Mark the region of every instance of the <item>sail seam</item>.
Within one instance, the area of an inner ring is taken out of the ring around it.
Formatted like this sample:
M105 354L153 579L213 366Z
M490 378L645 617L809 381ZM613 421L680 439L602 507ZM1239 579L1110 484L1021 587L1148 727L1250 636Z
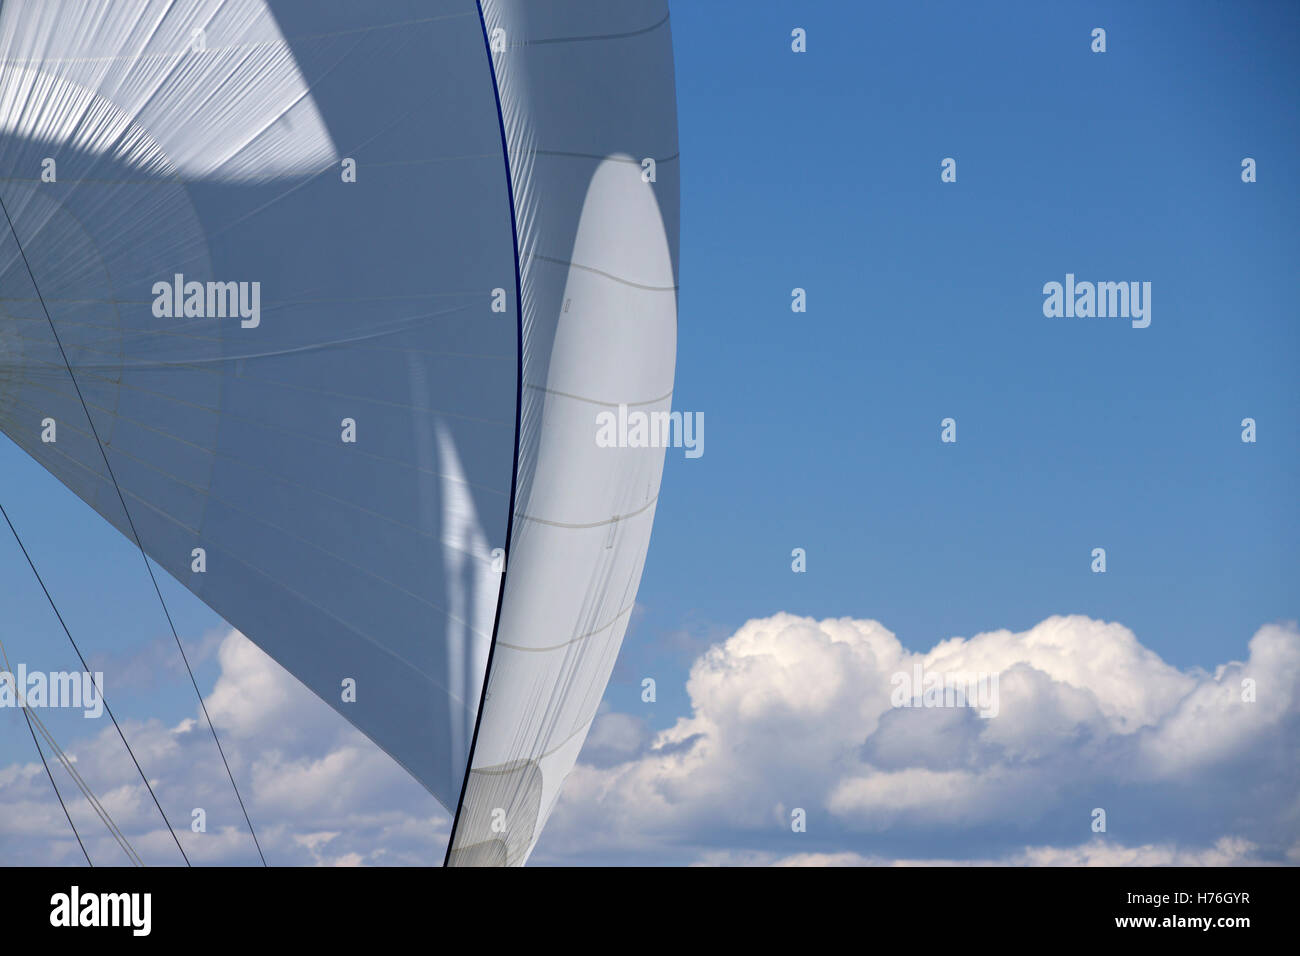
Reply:
M582 402L615 408L622 404L630 408L636 406L656 404L672 397L673 389L659 396L650 399L634 401L610 401L583 396L535 384L527 384L525 388L547 394Z
M519 48L534 46L578 42L584 42L623 39L637 37L654 31L668 23L670 14L665 14L663 18L655 23L643 28L624 32L590 35L579 35L528 40L512 44L512 47Z
M678 286L655 286L638 283L612 274L603 270L571 261L534 253L532 258L537 260L574 268L596 274L611 280L630 287L648 291L675 292L679 291Z

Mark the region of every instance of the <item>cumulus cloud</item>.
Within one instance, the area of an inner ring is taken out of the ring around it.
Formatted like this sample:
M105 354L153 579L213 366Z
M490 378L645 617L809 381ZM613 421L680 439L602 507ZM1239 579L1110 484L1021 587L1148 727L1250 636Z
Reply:
M1300 634L1294 624L1264 626L1250 639L1248 660L1224 664L1211 673L1173 668L1122 626L1078 616L1049 618L1025 632L996 631L944 641L925 653L909 653L889 630L873 620L821 620L779 614L750 622L695 661L687 686L692 709L633 758L613 766L580 765L572 776L535 859L597 861L635 853L678 862L881 861L909 859L1044 864L1284 861L1300 847L1300 737ZM927 675L997 675L997 715L982 719L974 707L894 707L898 676L919 671ZM807 832L792 832L791 813L803 809ZM1106 833L1093 833L1095 810L1105 811Z
M910 652L880 623L868 620L822 620L780 614L749 622L696 657L687 681L690 712L659 733L640 715L603 709L533 859L535 863L693 863L707 865L1222 865L1300 862L1300 633L1294 624L1264 626L1249 641L1247 658L1206 671L1173 668L1123 626L1079 616L1050 618L1024 632L996 631L944 641L926 652ZM214 649L221 672L206 702L272 864L427 865L442 860L450 816L395 763L242 636L231 632ZM206 725L197 714L175 724L126 720L124 730L192 860L209 865L258 861ZM98 724L95 735L62 741L83 775L147 862L176 862L176 847L110 724ZM0 767L0 848L11 863L76 863L81 857L38 761ZM895 706L931 699L899 690L917 675L996 677L996 717L971 706ZM126 862L105 829L56 766L70 809L97 864ZM205 809L208 832L190 832L193 808ZM802 810L807 832L791 830L795 810ZM1097 810L1105 811L1106 832L1093 832Z
M387 756L242 635L228 631L216 651L221 673L206 703L269 862L275 865L428 865L442 862L451 818L432 797ZM258 864L256 851L209 730L196 708L195 716L168 727L159 721L122 721L122 728L187 854L195 864ZM92 737L58 740L146 864L180 863L177 847L110 722L103 720ZM84 863L39 761L0 768L0 846L9 862L32 865ZM95 864L127 864L127 858L64 771L50 760L79 831ZM191 831L195 808L205 812L206 833Z
M827 853L801 853L784 856L758 851L736 853L724 851L707 853L694 865L728 866L824 867L935 866L1068 866L1072 867L1153 866L1238 866L1259 864L1255 845L1242 839L1222 838L1213 847L1188 849L1170 845L1145 845L1129 847L1098 839L1073 847L1028 847L1001 857L977 859L915 859L868 856L853 852Z
M595 767L616 766L629 760L646 750L653 736L645 721L629 714L609 711L607 705L602 705L601 712L593 723L583 747L581 759L585 764Z

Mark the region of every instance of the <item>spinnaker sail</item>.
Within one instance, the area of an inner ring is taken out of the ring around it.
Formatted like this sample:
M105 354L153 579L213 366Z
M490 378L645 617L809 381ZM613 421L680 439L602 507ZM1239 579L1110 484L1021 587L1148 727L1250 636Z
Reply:
M0 5L0 194L12 224L0 238L0 429L170 573L383 748L455 815L449 864L523 864L532 850L600 703L636 597L659 489L663 448L599 448L596 414L626 406L654 412L670 407L675 359L678 210L676 111L668 11L664 0L371 0L4 0Z

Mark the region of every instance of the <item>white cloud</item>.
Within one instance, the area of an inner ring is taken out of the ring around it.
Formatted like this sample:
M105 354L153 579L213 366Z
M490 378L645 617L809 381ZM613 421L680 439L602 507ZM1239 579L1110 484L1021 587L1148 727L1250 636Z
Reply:
M914 655L877 621L777 616L751 621L697 658L687 681L691 712L658 734L639 715L602 711L533 862L668 862L725 865L1158 865L1220 865L1300 861L1300 634L1294 625L1266 625L1250 641L1248 658L1207 672L1172 668L1122 626L1081 617L1053 617L1022 633L999 631L948 641ZM268 857L277 864L357 865L438 863L445 848L450 816L405 772L252 644L232 633L216 648L220 674L207 702ZM250 838L205 724L197 715L170 727L157 720L124 722L124 729L195 863L256 863ZM150 862L176 862L176 848L110 724L88 738L61 741L139 852ZM77 862L80 858L39 762L0 767L0 848L11 863ZM998 674L998 716L982 720L973 709L891 707L892 675L922 671ZM125 862L104 828L56 767L71 809L96 863ZM207 810L208 833L188 832L193 807ZM807 814L807 833L791 833L790 812L799 807ZM1091 833L1093 808L1106 809L1108 833ZM1242 701L1242 680L1256 680L1256 701Z
M437 864L444 854L451 819L434 799L381 751L249 641L231 631L216 650L221 672L206 702L269 862L280 865ZM196 709L196 716L169 727L158 721L122 721L123 730L191 860L196 863L258 863L257 854L208 728ZM146 863L180 863L177 848L112 726L105 720L92 737L59 740L86 780ZM0 768L0 845L10 863L77 863L83 861L39 761ZM95 864L126 864L126 857L62 770L52 762L61 790ZM191 833L192 810L206 811L207 833Z
M718 860L736 854L752 860L957 859L1044 863L1202 861L1245 858L1280 861L1299 844L1300 634L1293 625L1266 625L1250 641L1250 657L1207 672L1174 668L1142 645L1128 628L1079 616L1053 617L1022 633L998 631L944 641L925 653L912 654L878 621L822 620L779 614L748 623L696 660L687 685L692 713L655 737L649 748L618 765L577 767L535 856L537 862L595 860L648 852L657 860ZM983 720L970 708L895 708L890 704L891 676L919 664L926 673L998 674L999 714ZM807 833L791 833L790 812L797 807L807 812ZM1092 834L1092 810L1107 811L1108 834ZM1242 678L1257 679L1257 701L1242 701Z
M582 761L588 765L598 767L614 766L636 757L646 749L652 737L651 731L645 721L626 713L609 712L602 706L603 711L593 723L582 750Z
M1255 854L1256 846L1246 840L1222 838L1209 848L1181 849L1172 845L1145 845L1129 847L1097 839L1075 847L1064 848L1048 846L1024 848L1002 857L977 859L917 859L874 857L852 852L828 853L803 853L784 856L761 852L731 853L724 851L705 854L695 865L720 866L840 867L894 866L1207 866L1243 866L1260 863Z

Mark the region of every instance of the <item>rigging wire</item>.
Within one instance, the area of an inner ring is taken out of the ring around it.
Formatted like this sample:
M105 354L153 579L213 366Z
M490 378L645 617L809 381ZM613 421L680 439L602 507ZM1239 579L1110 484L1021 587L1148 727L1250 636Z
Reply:
M37 738L28 709L24 702L22 709L32 739L60 806L89 867L94 867L83 842L54 779L43 750Z
M21 708L32 739L60 806L88 865L93 869L93 865L75 824L72 819L45 756L44 750L41 746L33 727L30 711L14 676L4 643L0 639L0 654L3 658L6 670L1 680L12 683L19 704ZM48 734L43 727L43 734Z
M61 748L50 731L28 705L17 683L3 640L0 640L0 655L3 659L8 677L13 683L18 702L23 709L28 726L57 797L89 865L94 867L50 770L39 741L34 730L38 728L56 757L133 864L139 866L145 865L130 843L76 769L72 760ZM19 546L23 548L23 542L19 539ZM0 504L0 512L5 511Z
M79 647L70 632L63 617L18 532L4 507L0 503L0 515L8 526L61 626L72 646L86 673L92 673ZM136 757L108 703L102 688L96 681L95 685L103 705L165 823L184 859L187 866L191 864ZM48 742L57 749L52 737L37 718L35 718ZM62 761L81 786L82 782L71 768L70 761ZM83 785L83 791L94 807L98 803ZM110 828L120 834L113 824L106 820Z
M71 757L64 752L46 726L21 697L21 690L18 690L19 698L35 741L35 730L39 730L57 759L109 831L133 865L141 867L145 864L111 816L76 769ZM75 825L68 815L69 822L85 854L86 850ZM51 775L51 782L67 816L68 810ZM12 674L4 646L0 641L0 653L4 654L6 666ZM44 753L37 740L37 747L45 764ZM93 866L87 853L87 862ZM50 770L46 762L47 775Z
M113 484L134 540L139 550L192 685L218 750L263 866L268 865L249 814L196 680L192 668L140 537L94 422L48 308L6 206L0 197L0 205L41 305L53 336L84 412L109 476ZM187 865L189 861L169 821L168 827Z
M144 862L103 805L77 771L71 757L62 750L49 730L39 718L29 708L27 713L59 761L110 833L133 865L140 867L145 866Z

